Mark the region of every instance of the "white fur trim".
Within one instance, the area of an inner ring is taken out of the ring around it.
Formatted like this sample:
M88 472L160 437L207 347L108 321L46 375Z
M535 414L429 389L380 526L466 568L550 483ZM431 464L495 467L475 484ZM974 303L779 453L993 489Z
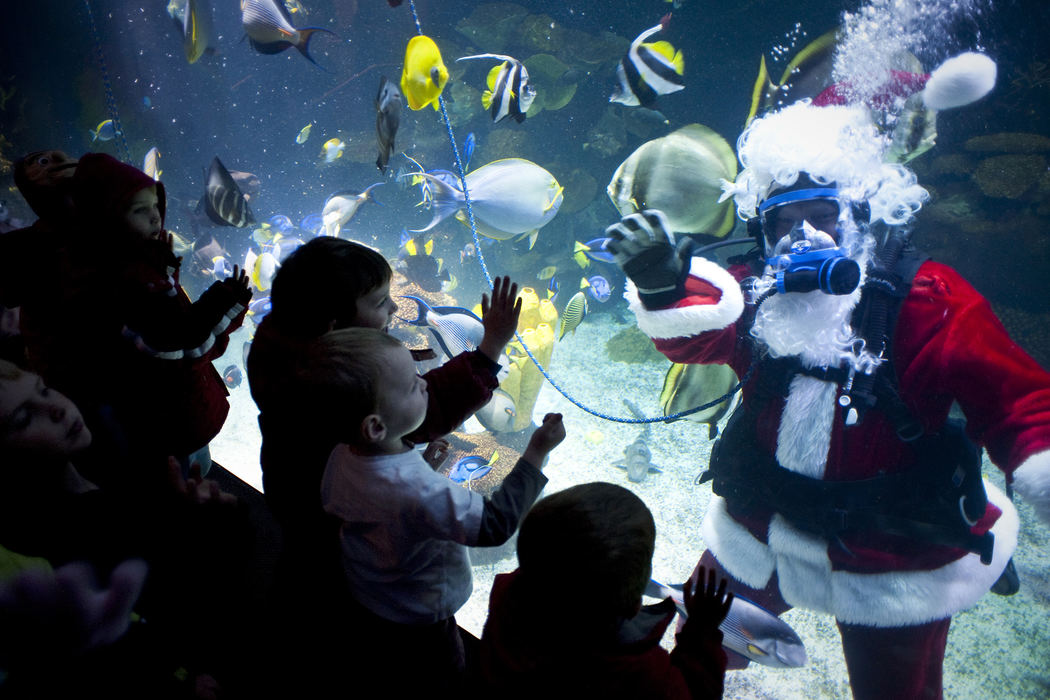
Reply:
M776 456L778 463L787 469L811 478L823 478L825 471L835 413L837 384L804 375L796 375L792 380L778 429Z
M624 295L636 317L638 328L652 338L664 339L693 336L708 331L722 329L739 319L744 307L743 295L738 282L730 273L716 263L701 257L692 257L690 275L705 280L720 290L723 296L717 304L705 305L695 305L678 308L652 311L645 309L638 296L636 287L631 281L627 281Z
M725 500L714 494L710 501L702 524L701 535L706 546L724 567L736 578L752 588L760 589L765 587L776 566L776 561L768 547L754 537L739 523L728 514Z
M1013 484L1019 495L1034 508L1039 517L1045 522L1050 523L1050 451L1045 451L1034 454L1027 459L1013 472Z
M863 574L831 570L825 540L798 530L777 515L771 521L767 547L729 516L721 498L713 497L702 530L705 543L722 565L735 577L751 587L763 588L775 568L782 596L791 605L827 613L846 623L883 627L914 625L951 616L972 605L988 591L1002 573L1017 544L1019 522L1016 510L1003 493L985 480L989 500L1002 510L1002 515L991 530L996 538L992 564L984 566L976 554L970 554L935 570L895 571L878 574Z

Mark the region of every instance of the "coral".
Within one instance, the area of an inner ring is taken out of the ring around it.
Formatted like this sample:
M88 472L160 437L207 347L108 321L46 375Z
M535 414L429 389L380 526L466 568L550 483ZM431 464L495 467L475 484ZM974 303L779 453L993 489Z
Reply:
M1022 198L1047 169L1047 159L1040 155L1011 155L992 156L980 162L972 177L985 196L1014 199Z
M584 149L592 150L604 157L612 156L624 148L626 141L626 132L624 121L617 111L611 107L607 107L597 124L587 131L587 140L584 144Z
M934 159L929 166L929 171L931 175L942 176L963 176L970 175L976 167L974 159L964 154L953 153L940 156Z
M632 325L612 336L606 343L606 352L609 358L614 361L635 364L653 362L666 363L666 357L656 350L650 338L636 327Z
M1050 137L1039 134L1016 132L1004 132L1002 133L990 134L973 137L965 142L964 148L971 152L987 152L1028 154L1045 152L1050 151Z
M585 170L577 168L570 171L565 181L564 199L559 212L566 213L572 213L580 210L587 206L594 198L598 191L598 183L592 175Z
M505 53L514 38L521 34L521 24L528 15L528 10L518 5L510 3L488 3L476 6L470 15L457 23L456 30L486 52Z

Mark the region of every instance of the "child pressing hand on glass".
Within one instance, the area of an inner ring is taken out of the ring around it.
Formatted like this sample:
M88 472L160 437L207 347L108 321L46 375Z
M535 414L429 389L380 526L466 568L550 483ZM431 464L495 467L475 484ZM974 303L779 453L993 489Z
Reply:
M320 489L324 510L341 521L340 536L343 568L350 593L362 608L355 629L346 631L365 640L359 661L377 688L396 695L409 690L447 691L459 684L466 664L463 645L454 615L471 595L472 579L467 546L497 546L507 541L547 480L540 471L547 454L566 437L560 414L548 414L533 434L523 455L491 498L465 489L432 469L406 437L419 427L427 412L428 384L416 373L411 354L399 341L377 330L354 328L330 332L318 340L304 359L297 376L319 416L334 416L329 425L340 441L330 455Z

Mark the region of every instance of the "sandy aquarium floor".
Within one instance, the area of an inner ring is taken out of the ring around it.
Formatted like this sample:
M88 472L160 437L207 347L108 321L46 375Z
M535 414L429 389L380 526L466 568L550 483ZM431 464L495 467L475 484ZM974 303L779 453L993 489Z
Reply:
M592 416L572 404L549 385L544 386L533 414L536 421L549 411L562 412L568 437L552 454L544 473L550 478L545 494L588 481L609 481L632 489L648 504L656 519L658 533L653 578L667 582L680 582L689 574L704 549L699 527L711 493L709 484L694 484L710 455L707 427L684 421L669 425L655 424L648 439L653 464L664 470L634 485L624 471L612 465L622 462L623 450L643 432L639 426L617 424ZM954 618L949 636L945 670L945 695L949 698L1050 698L1050 532L1024 504L1019 504L1022 528L1015 560L1022 581L1021 592L1009 598L988 594L977 605ZM660 410L657 400L667 366L665 362L630 364L609 361L605 349L606 340L625 326L604 313L588 317L577 331L556 344L549 371L564 390L584 405L615 416L630 416L623 399L628 398L649 416ZM830 616L794 609L783 616L805 642L810 663L800 669L773 669L753 664L749 669L727 675L725 698L850 698L847 675L835 622ZM231 395L232 410L222 433L212 445L214 459L260 490L258 416L244 381ZM503 548L474 551L474 595L456 617L461 625L480 637L487 610L487 599L493 577L516 567L512 542ZM243 329L232 338L228 354L215 364L221 370L231 363L242 364L242 346L248 335ZM562 601L587 593L567 580ZM988 478L1002 488L1002 474L986 462ZM674 645L670 633L663 644Z

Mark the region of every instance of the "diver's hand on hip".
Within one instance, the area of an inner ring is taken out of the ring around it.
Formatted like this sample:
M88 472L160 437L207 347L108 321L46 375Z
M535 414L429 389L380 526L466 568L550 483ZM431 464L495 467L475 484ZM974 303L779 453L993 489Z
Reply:
M672 302L679 296L679 290L688 272L688 263L692 250L692 241L686 236L676 243L674 235L664 214L658 210L647 210L624 216L620 222L607 228L606 235L609 239L606 248L613 253L614 260L637 287L640 296L647 307L665 305Z

